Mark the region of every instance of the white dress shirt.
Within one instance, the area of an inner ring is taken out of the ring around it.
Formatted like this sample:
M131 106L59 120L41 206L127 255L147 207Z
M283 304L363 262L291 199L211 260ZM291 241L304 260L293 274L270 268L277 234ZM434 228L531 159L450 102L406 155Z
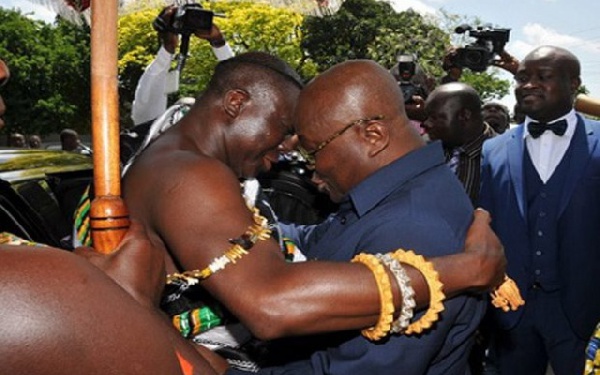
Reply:
M574 133L578 120L575 111L572 110L564 116L548 123L553 123L560 120L565 119L568 125L565 134L561 136L556 135L554 132L547 130L538 138L534 138L529 134L528 125L533 119L526 117L524 124L523 138L524 138L528 152L533 164L544 184L549 180L558 165L564 156L569 146Z

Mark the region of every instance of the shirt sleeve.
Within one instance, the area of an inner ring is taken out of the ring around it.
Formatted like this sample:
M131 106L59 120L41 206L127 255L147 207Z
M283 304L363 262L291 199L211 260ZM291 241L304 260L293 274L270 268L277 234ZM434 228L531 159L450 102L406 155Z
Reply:
M223 46L217 47L212 47L213 53L214 53L217 60L221 61L226 60L234 56L234 55L233 51L230 46L226 41Z
M171 65L172 55L162 47L161 47L155 58L146 69L142 75L136 88L134 100L132 104L132 119L135 125L156 119L163 114L167 107L167 97L166 90L167 76Z

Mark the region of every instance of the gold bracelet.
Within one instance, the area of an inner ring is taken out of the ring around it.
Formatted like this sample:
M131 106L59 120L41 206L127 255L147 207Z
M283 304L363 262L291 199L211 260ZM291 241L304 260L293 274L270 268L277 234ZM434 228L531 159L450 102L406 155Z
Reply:
M229 240L232 245L224 254L216 258L204 269L200 269L167 275L166 283L171 284L176 281L183 281L190 285L195 285L200 281L206 279L218 271L223 269L230 263L234 263L249 252L246 250L250 250L258 240L264 240L270 238L271 231L268 226L268 220L264 217L260 215L258 209L252 208L254 224L249 227L243 235L238 238Z
M445 298L443 291L443 285L439 279L439 275L431 262L425 260L423 256L415 254L412 250L406 251L399 249L391 255L397 260L402 263L407 264L417 269L424 277L428 285L430 297L429 303L429 307L425 314L418 320L410 324L404 332L405 334L409 335L414 333L418 334L422 333L425 329L429 329L439 317L439 313L444 310L443 301Z
M371 254L361 253L352 258L352 262L360 262L369 268L374 275L379 292L381 309L378 321L374 327L361 330L362 335L371 340L376 341L384 337L390 332L395 308L393 301L393 296L390 278L384 267L375 255Z

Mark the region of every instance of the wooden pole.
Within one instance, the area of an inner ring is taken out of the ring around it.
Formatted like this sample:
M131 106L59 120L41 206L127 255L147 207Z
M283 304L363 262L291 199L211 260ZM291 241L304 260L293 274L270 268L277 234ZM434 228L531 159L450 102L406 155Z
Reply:
M117 64L118 60L118 0L92 0L91 5L92 18L91 27L91 68L92 132L94 176L94 189L95 197L91 204L90 215L90 221L93 245L96 250L102 253L110 253L115 249L129 227L129 218L127 210L121 197L119 153L119 121Z

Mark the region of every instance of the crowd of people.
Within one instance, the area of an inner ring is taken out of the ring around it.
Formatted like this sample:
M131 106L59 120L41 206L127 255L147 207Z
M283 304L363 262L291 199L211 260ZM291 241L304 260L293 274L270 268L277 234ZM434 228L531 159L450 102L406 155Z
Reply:
M1 372L45 374L61 373L262 374L545 374L549 364L555 375L596 374L599 364L590 339L600 318L600 294L593 281L600 271L598 223L600 219L598 123L575 112L574 101L581 82L579 60L568 51L554 46L539 46L519 62L504 52L497 65L515 73L515 94L523 122L512 127L508 109L499 103L483 104L476 90L464 83L453 65L443 83L408 103L394 74L374 61L352 60L337 64L306 84L286 62L262 51L234 55L215 25L209 32L196 35L210 42L220 60L206 89L195 98L167 107L169 63L177 44L177 35L160 29L162 48L140 81L132 114L136 127L121 139L129 150L123 154L123 196L134 224L115 253L105 256L81 246L73 253L45 247L3 246L0 255L0 294L7 303L0 305ZM301 225L282 213L285 202L272 206L259 179L293 153L303 162L305 179L332 203L330 216ZM81 143L75 133L63 132L75 150ZM2 83L9 79L8 67L2 62ZM175 8L167 7L159 17L171 17ZM102 324L89 325L89 316L96 316ZM16 311L45 311L41 314L21 314ZM0 118L5 108L0 98Z

